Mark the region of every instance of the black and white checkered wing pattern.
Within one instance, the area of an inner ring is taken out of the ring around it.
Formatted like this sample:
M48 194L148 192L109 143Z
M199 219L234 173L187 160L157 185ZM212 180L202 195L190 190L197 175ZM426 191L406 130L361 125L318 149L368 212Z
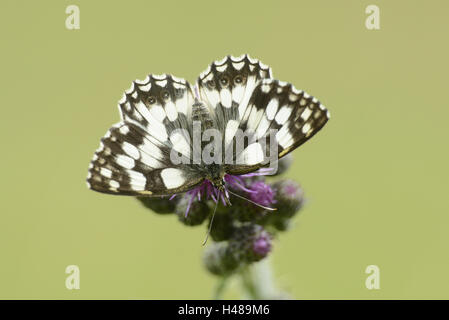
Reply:
M270 157L270 146L275 142L277 146L278 158L282 157L306 141L322 128L329 118L329 114L326 108L315 98L287 83L271 79L271 68L246 55L240 58L228 57L221 61L213 63L200 77L198 81L201 98L208 102L216 115L217 122L223 128L225 145L236 144L235 134L239 131L254 136L256 140L266 142L261 144L250 140L245 140L242 148L235 148L234 165L227 165L227 172L231 174L240 174L253 171L267 163ZM270 132L274 133L274 141L271 140Z
M224 132L228 129L227 139L231 138L233 133L247 112L248 104L254 90L258 85L262 79L267 79L271 77L271 69L257 60L245 55L237 58L228 56L221 60L213 62L200 76L197 81L197 85L199 89L200 99L209 107L210 111L215 117L217 127Z
M278 160L307 141L323 127L329 119L330 115L327 109L314 97L301 90L297 90L293 85L281 81L270 79L265 79L255 88L250 100L247 112L238 126L244 131L254 132L257 141L247 146L240 154L236 154L237 164L228 166L227 173L238 174L244 171L251 171L269 162L272 144L275 143ZM240 163L246 164L247 168L237 165Z
M191 140L189 134L180 134L177 129L184 129L188 132L191 127L191 106L193 102L193 95L189 84L184 80L168 75L158 76L150 75L143 81L135 81L130 89L126 91L119 105L122 121L111 128L103 138L89 167L87 182L89 187L93 190L112 194L131 195L168 195L188 190L203 180L202 176L190 166L181 163L176 165L171 160L171 150L176 150L180 156L190 159L191 155Z

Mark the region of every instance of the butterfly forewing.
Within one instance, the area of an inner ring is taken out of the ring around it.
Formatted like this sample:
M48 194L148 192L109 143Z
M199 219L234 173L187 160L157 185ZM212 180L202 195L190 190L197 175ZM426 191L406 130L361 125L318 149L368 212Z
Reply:
M257 60L245 55L240 57L236 58L228 56L221 60L213 62L199 77L197 83L201 100L209 107L210 111L215 117L217 128L225 132L228 130L226 139L230 140L233 130L240 121L247 110L249 100L254 90L262 79L266 79L271 77L271 72L270 68L264 65Z
M205 178L194 167L181 163L173 163L171 156L172 150L176 150L180 156L189 159L191 155L191 141L189 133L191 129L191 106L193 102L193 95L189 84L184 80L169 75L157 76L149 75L145 81L135 81L119 103L122 121L112 127L101 141L100 147L96 152L90 166L87 182L90 188L97 191L115 194L138 195L167 195L187 191ZM179 133L177 129L183 129L183 134Z
M253 171L266 164L274 158L280 158L312 137L328 120L329 114L325 107L315 98L287 83L272 79L271 69L259 61L246 55L238 58L228 56L222 60L212 63L206 71L202 73L198 80L198 85L201 97L210 107L215 116L217 126L223 132L224 149L232 145L232 164L227 163L226 168L228 173L241 174ZM245 134L245 139L237 138L241 133ZM271 155L272 150L276 150L276 156Z

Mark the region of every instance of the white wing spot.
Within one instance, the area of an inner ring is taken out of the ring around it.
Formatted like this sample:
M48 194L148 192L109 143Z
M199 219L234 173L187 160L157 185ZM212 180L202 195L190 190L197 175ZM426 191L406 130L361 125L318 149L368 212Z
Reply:
M170 121L173 121L177 119L178 115L176 108L173 102L170 101L166 103L165 108L165 112L167 116Z
M233 62L232 64L235 69L238 70L242 69L245 64L245 62L241 61L243 62Z
M304 121L307 121L312 113L312 110L308 108L307 108L302 112L301 117Z
M103 176L107 178L111 178L112 174L112 171L106 168L101 168L100 173Z
M278 85L282 87L286 86L288 84L286 82L282 81L278 81Z
M288 119L293 109L287 106L283 106L279 111L276 116L275 119L278 124L283 125Z
M135 80L135 83L139 85L144 84L149 82L149 76L147 76L144 80L140 80L140 79Z
M268 83L263 83L265 84L262 84L261 88L262 92L267 93L270 91L271 87L272 86Z
M223 64L227 61L228 57L227 56L222 59L218 61L215 61L214 64L218 66L218 65L222 65Z
M311 126L309 123L306 123L302 128L302 133L305 134L310 130Z
M162 170L160 174L164 184L166 188L171 189L176 188L182 185L186 180L184 176L183 175L183 171L179 169L173 168L167 168Z
M227 64L223 64L225 65L217 66L216 67L217 71L222 72L224 72L227 68Z
M186 82L186 80L181 78L179 78L175 76L171 75L173 76L171 76L174 81L179 82L183 84L187 83Z
M140 191L145 189L146 181L146 180L145 176L141 173L136 171L130 170L127 171L130 181L130 185L132 186L133 190Z
M289 131L288 125L286 123L276 134L276 139L279 145L281 145L284 149L290 146L290 141L292 138L292 136L290 132Z
M268 129L269 129L271 123L272 122L268 120L267 117L264 116L260 122L258 126L256 131L257 135L257 139L259 139L264 136Z
M124 135L125 135L129 133L129 130L128 126L125 125L125 126L120 127L119 131Z
M118 155L116 159L117 164L127 169L132 169L135 165L135 161L131 157L124 155Z
M222 105L226 108L231 108L232 104L232 97L231 93L229 89L224 89L220 91L220 96Z
M122 146L122 148L128 155L136 160L138 160L140 156L140 153L137 148L133 145L127 142L124 142Z
M268 104L266 109L266 113L268 120L273 120L276 114L279 104L278 100L275 98L273 98Z
M240 103L241 99L242 100L245 90L245 88L244 87L239 85L239 86L234 87L232 90L232 98L235 102Z
M148 83L148 84L141 86L139 86L139 89L145 92L149 92L151 88L151 83Z
M149 111L149 112L157 121L161 122L165 119L166 115L166 113L163 108L163 107L159 105L154 105L156 106L151 107ZM144 108L147 110L148 110L145 106Z
M163 164L159 161L152 156L154 155L150 155L142 151L140 161L144 164L152 168L159 168L163 167Z
M154 82L156 83L156 85L163 87L165 87L167 84L167 80L162 80Z
M299 97L297 95L293 94L289 94L289 99L292 103L293 102L297 101Z
M118 182L114 180L110 180L109 183L109 184L111 187L116 189L120 187L120 186L119 182Z

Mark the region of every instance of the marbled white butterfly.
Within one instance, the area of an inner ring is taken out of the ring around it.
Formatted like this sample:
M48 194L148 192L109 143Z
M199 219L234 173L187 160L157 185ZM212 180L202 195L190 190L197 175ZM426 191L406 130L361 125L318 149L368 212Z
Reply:
M276 159L283 157L309 139L322 128L329 118L329 111L315 98L287 83L273 79L270 68L259 61L245 55L237 58L230 56L213 63L202 73L193 87L185 80L171 75L149 75L144 81L136 80L123 96L119 103L121 121L113 126L101 140L100 146L90 163L87 181L88 187L96 191L117 195L146 196L168 196L188 191L206 182L213 186L219 198L229 203L229 197L226 186L226 176L249 174L267 165L269 146L276 144ZM201 156L211 141L195 135L194 124L199 124L199 132L203 135L208 128L217 130L222 140L213 146L234 146L233 151L227 159L215 149L208 150L214 160L207 162ZM240 150L236 144L237 132L249 132L257 140L245 139ZM173 154L180 156L182 161L173 161ZM268 144L258 142L263 137L268 138ZM200 145L200 150L195 150L195 144ZM197 154L200 158L195 160Z

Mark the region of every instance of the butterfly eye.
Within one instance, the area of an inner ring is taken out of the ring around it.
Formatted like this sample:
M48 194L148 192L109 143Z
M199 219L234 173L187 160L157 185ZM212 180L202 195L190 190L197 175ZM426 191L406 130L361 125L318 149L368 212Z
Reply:
M170 95L168 91L165 90L161 92L161 96L163 100L168 100L170 97Z
M229 83L229 80L227 76L223 76L220 80L220 85L221 83L222 87L226 87Z
M236 84L240 84L243 83L244 80L242 76L241 75L237 75L234 79L234 83Z
M156 101L155 97L151 96L150 95L147 99L148 104L152 105L156 103Z
M215 88L215 82L213 80L209 80L208 82L207 80L207 86L211 89Z

